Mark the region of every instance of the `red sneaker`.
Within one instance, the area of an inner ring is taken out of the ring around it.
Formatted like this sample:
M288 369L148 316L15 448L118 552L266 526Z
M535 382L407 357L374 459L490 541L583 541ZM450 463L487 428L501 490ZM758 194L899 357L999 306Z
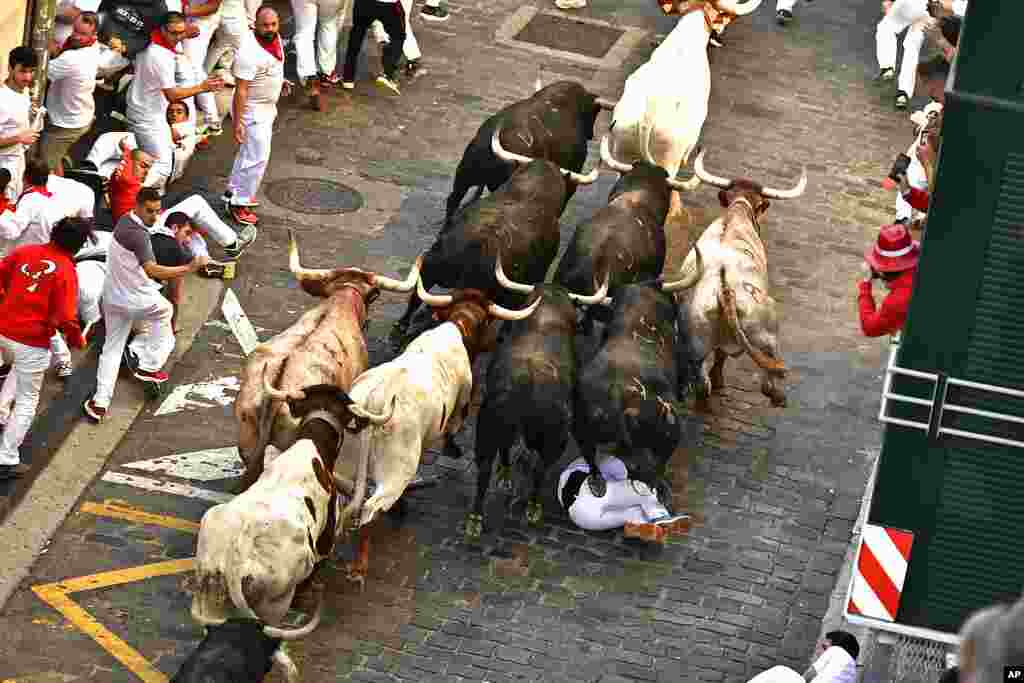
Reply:
M107 409L96 405L93 399L89 398L83 405L84 412L93 422L97 423L101 422L107 413Z
M138 380L145 382L157 384L161 384L169 380L169 376L164 371L147 371L139 369L135 369L133 373Z
M259 218L252 210L245 206L239 206L229 205L229 211L233 219L240 223L254 225L258 222Z

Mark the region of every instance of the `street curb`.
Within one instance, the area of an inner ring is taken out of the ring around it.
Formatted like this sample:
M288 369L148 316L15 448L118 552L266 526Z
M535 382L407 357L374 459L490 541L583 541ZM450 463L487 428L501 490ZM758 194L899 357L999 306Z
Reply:
M76 424L43 471L39 473L15 509L11 511L0 530L0 546L6 550L0 556L0 614L13 593L30 572L35 562L90 484L102 470L118 444L147 405L141 385L122 377L118 383L118 390L103 423L95 425L83 418ZM187 280L186 299L180 307L180 323L182 331L178 336L176 346L166 366L168 371L172 371L178 360L187 353L204 324L214 313L225 288L225 282L194 277Z

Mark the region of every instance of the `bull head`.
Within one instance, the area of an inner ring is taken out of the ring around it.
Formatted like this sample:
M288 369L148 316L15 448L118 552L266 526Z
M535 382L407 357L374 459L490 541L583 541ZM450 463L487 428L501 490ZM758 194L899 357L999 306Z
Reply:
M612 299L606 297L610 282L610 273L606 273L602 286L596 287L595 281L596 292L589 296L567 292L570 299L579 304L585 305L602 304L609 305ZM496 261L495 273L498 283L503 287L509 290L529 295L535 290L535 285L529 285L512 281L505 275L501 261L500 251Z
M394 279L355 267L328 269L315 269L301 267L296 239L293 231L289 229L289 266L303 290L314 296L325 297L342 286L350 286L358 290L364 298L371 298L372 290L381 290L399 293L407 293L414 289L418 280L423 258L422 254L417 258L409 274L404 281Z
M601 158L603 163L611 169L621 174L625 174L633 171L633 165L624 163L613 158L608 137L607 135L602 138L600 148ZM675 178L667 178L666 183L675 190L680 191L693 191L701 184L701 178L695 175L689 181L681 181ZM650 164L657 166L649 150L650 136L648 136L645 153Z
M30 271L27 263L21 265L21 272L32 280L32 284L25 289L29 292L35 292L39 285L39 281L42 277L55 271L57 267L53 261L46 259L41 260L42 267L36 271Z
M488 302L486 306L486 312L494 318L509 321L516 321L526 319L537 309L542 299L540 296L535 302L526 308L517 311L505 308L492 302ZM422 280L417 279L417 292L420 299L426 304L435 308L447 308L456 303L456 295L435 295L428 293L423 286Z
M533 158L507 151L502 146L500 140L500 134L503 127L499 124L496 128L492 136L492 151L496 157L503 161L515 164L527 164L535 160ZM584 175L559 167L560 173L574 183L579 184L590 184L596 181L599 175L599 169L594 168L589 175Z
M733 189L735 180L714 175L706 171L704 164L705 150L701 150L693 165L696 176L705 183L724 190ZM765 187L760 188L760 193L764 198L785 200L800 197L806 189L808 179L805 166L803 167L800 179L792 189L782 190Z

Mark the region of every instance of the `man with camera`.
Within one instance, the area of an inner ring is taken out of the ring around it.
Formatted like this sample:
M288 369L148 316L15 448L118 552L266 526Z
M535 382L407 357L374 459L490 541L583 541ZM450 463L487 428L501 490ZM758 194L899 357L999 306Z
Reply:
M859 292L858 299L861 326L864 334L870 338L894 334L901 330L907 315L920 252L919 244L913 240L907 228L900 224L882 226L876 243L866 250L863 268L866 277L858 283ZM875 303L872 288L874 279L881 279L890 291L879 307Z

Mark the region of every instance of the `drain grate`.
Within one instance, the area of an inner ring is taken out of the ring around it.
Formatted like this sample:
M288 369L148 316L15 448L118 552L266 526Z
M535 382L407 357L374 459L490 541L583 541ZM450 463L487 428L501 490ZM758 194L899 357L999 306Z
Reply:
M583 22L566 16L543 13L537 13L529 21L515 36L515 40L534 44L554 50L577 53L595 59L602 59L622 36L626 32L615 28Z
M363 196L357 190L338 182L328 180L311 178L290 178L270 182L265 189L266 196L276 205L299 213L321 215L333 215L354 212L361 208L364 203Z

